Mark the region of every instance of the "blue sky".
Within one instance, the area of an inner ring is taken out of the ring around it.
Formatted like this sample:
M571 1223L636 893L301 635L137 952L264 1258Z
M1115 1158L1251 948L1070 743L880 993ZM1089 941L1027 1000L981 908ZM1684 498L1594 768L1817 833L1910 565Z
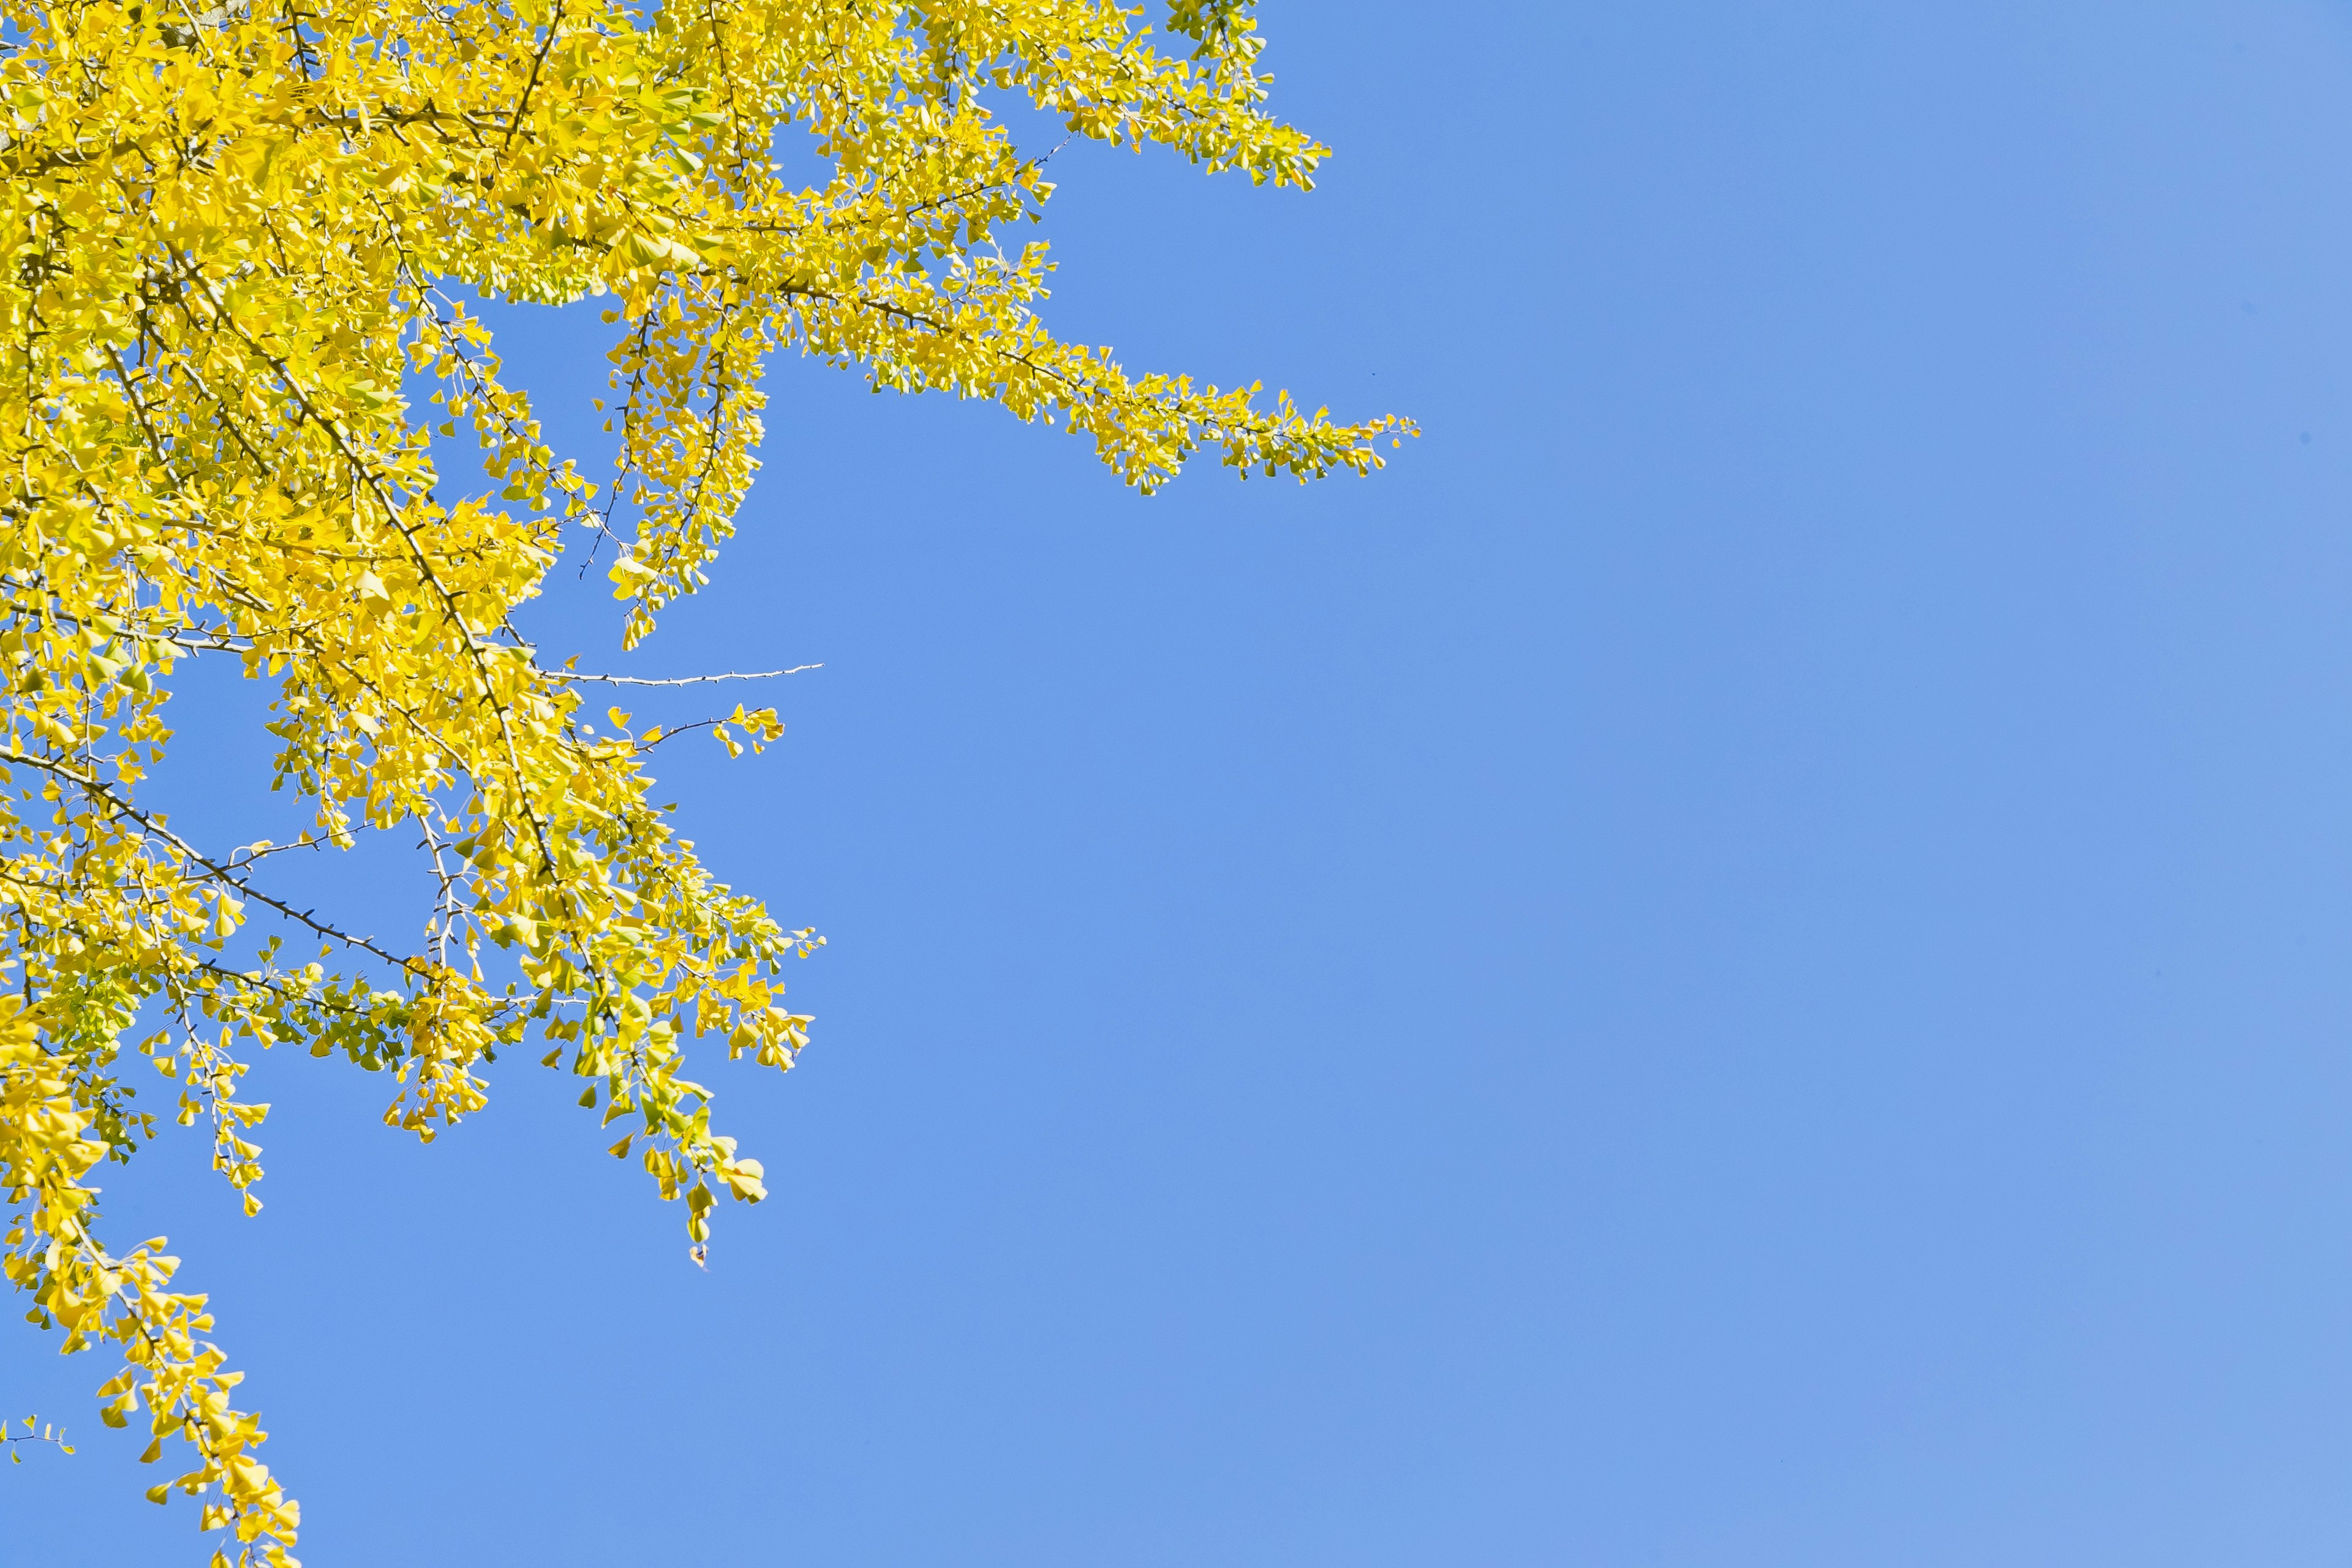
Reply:
M264 1063L269 1208L246 1223L184 1138L109 1177L120 1234L172 1233L273 1432L312 1563L1230 1566L2352 1563L2352 5L1270 5L1276 103L1339 152L1307 198L1084 145L1056 158L1057 326L1139 364L1286 384L1344 415L1410 412L1428 431L1383 477L1304 489L1198 469L1149 502L1124 493L1078 443L978 406L883 395L802 361L776 367L766 469L716 583L642 651L648 674L824 662L777 690L789 736L761 760L682 752L662 774L709 860L831 943L796 979L816 1042L789 1079L714 1072L722 1114L772 1171L772 1202L724 1211L709 1272L554 1074L502 1063L488 1111L426 1150L376 1125L384 1083L300 1055ZM189 1512L138 1502L137 1442L84 1415L102 1364L1 1339L0 1393L71 1420L82 1451L0 1473L0 1563L201 1562ZM224 837L272 831L256 689L187 691L177 821ZM589 310L515 313L506 346L558 430L587 444L604 331ZM320 871L317 889L410 928L397 853ZM611 616L578 590L546 607L549 640L611 658Z

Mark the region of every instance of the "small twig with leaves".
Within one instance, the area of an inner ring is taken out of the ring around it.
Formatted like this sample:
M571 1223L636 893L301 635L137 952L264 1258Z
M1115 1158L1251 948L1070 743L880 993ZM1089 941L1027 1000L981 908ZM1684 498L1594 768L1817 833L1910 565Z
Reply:
M21 1418L22 1431L16 1431L13 1426L0 1422L0 1447L6 1450L11 1463L23 1463L23 1446L32 1442L47 1443L67 1455L75 1454L74 1447L65 1441L62 1428L41 1423L37 1415L28 1415Z

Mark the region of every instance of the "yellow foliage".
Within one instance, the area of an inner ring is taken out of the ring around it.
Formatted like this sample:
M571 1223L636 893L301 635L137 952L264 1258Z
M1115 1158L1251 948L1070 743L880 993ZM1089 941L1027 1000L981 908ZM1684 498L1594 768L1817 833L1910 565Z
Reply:
M730 1058L789 1068L810 1021L782 1006L782 963L820 942L713 880L646 796L646 754L663 731L595 731L582 705L594 677L541 664L509 616L538 592L569 525L610 540L627 647L702 582L755 472L764 359L790 348L903 390L940 389L1085 434L1120 477L1148 491L1203 447L1246 472L1368 471L1402 420L1341 426L1278 396L1126 371L1106 351L1056 340L1035 316L1051 269L1044 245L1007 241L1052 190L989 107L1024 99L1090 139L1170 147L1206 167L1303 187L1325 150L1267 115L1248 0L1174 0L1163 36L1112 0L751 0L634 6L613 0L387 0L268 10L243 0L5 4L0 37L0 1183L9 1204L4 1268L69 1350L110 1341L128 1364L100 1393L110 1426L145 1405L155 1439L185 1438L197 1462L174 1480L247 1564L289 1564L299 1510L252 1452L265 1435L236 1409L203 1296L176 1291L161 1238L116 1253L100 1241L91 1168L156 1131L113 1068L125 1032L177 1090L176 1121L211 1121L216 1166L253 1211L262 1106L239 1100L237 1045L291 1040L396 1079L386 1122L426 1138L486 1103L481 1065L535 1034L607 1109L665 1197L684 1197L698 1254L717 1191L759 1202L764 1173L709 1126L709 1091L684 1076L689 1041L717 1033ZM200 847L140 800L139 784L163 753L168 678L189 657L226 658L276 685L277 773L316 813L296 844ZM510 386L465 295L605 306L620 474L600 488L551 451L523 393ZM434 910L418 949L380 944L269 891L268 861L290 849L347 848L362 827L423 835ZM478 445L498 493L466 497L440 480L434 434ZM708 723L730 754L777 738L775 712L740 708ZM795 185L777 160L785 138L813 148L824 179ZM256 917L280 928L244 963L226 946ZM283 933L320 943L316 960L284 958Z

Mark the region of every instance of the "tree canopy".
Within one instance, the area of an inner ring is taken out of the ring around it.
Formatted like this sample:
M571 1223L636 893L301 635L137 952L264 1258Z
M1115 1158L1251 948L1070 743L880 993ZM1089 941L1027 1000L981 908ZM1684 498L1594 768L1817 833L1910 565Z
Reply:
M172 1123L209 1128L216 1167L253 1213L264 1106L240 1097L248 1049L284 1041L393 1077L386 1122L426 1140L486 1102L485 1065L514 1047L568 1072L703 1246L718 1194L758 1202L762 1169L714 1127L689 1048L788 1069L810 1023L783 1003L783 962L822 941L713 879L647 795L646 754L667 736L604 701L618 677L545 663L514 623L572 535L605 541L627 648L705 577L754 478L766 359L789 348L899 390L945 390L1085 435L1121 479L1148 492L1203 448L1246 473L1367 472L1404 422L1339 423L1277 395L1125 370L1108 351L1055 338L1037 316L1050 271L1045 245L1013 239L1053 189L996 111L1024 100L1095 140L1161 147L1259 183L1305 187L1326 149L1270 116L1248 0L1173 0L1160 33L1111 0L371 0L5 4L0 41L0 1184L7 1192L5 1272L68 1351L107 1342L124 1363L100 1391L101 1417L190 1447L175 1487L231 1539L215 1562L291 1564L299 1507L255 1451L264 1436L163 1241L102 1237L94 1173ZM273 687L275 773L309 818L291 842L205 846L184 837L141 786L166 753L169 681L186 658L227 659ZM553 449L467 296L599 309L614 337L609 403L618 473L598 482ZM424 842L417 943L385 943L270 889L272 861L394 830ZM708 725L732 752L777 737L775 712L738 707Z

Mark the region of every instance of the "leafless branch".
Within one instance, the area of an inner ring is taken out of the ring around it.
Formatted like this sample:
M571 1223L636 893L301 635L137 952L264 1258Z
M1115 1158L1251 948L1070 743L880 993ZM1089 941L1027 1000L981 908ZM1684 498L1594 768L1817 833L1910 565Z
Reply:
M653 679L563 671L548 672L551 680L641 687L679 687L719 682L771 679L824 668L822 662L762 672L730 672L702 676L669 679Z

